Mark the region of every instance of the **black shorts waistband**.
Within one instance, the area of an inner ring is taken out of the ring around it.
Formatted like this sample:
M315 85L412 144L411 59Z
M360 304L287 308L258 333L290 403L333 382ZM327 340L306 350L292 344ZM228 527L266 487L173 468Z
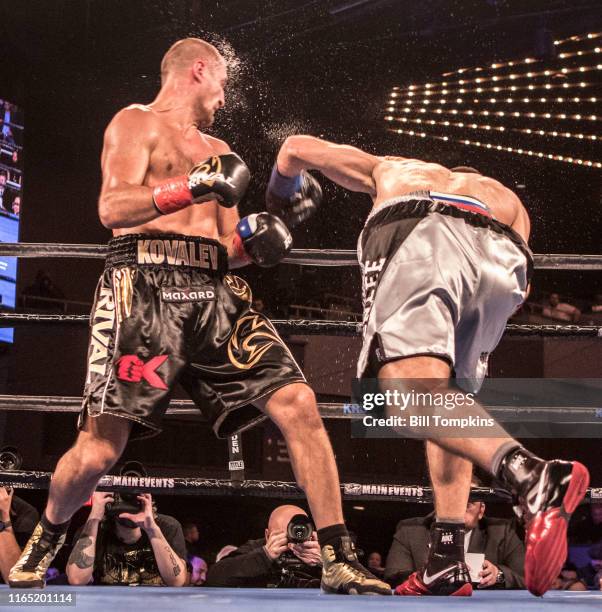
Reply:
M381 226L400 220L413 218L417 219L424 218L432 213L436 213L462 219L467 223L475 227L485 228L505 236L513 242L525 256L527 261L527 275L528 279L532 278L534 268L533 255L529 247L518 233L509 226L491 217L482 214L478 214L426 198L417 197L417 199L401 199L398 203L390 204L381 210L377 210L367 221L362 233L362 241L366 240L371 232Z
M126 265L145 266L167 269L180 269L197 270L207 274L224 275L228 272L228 260L226 248L218 241L204 237L188 236L177 234L129 234L111 239L108 244L108 252L104 268L112 268Z

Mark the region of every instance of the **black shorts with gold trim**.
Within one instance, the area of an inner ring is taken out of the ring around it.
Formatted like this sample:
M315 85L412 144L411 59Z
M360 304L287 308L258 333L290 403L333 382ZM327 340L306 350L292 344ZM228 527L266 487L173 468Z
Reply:
M295 382L305 382L305 378L290 352L268 319L251 309L251 290L243 279L228 273L226 249L214 240L172 234L150 235L131 234L110 240L105 270L99 282L91 317L87 376L78 428L82 429L86 416L108 414L134 421L131 439L151 436L160 432L162 418L168 406L175 384L179 382L213 426L216 436L226 437L253 425L266 417L253 403L276 389Z

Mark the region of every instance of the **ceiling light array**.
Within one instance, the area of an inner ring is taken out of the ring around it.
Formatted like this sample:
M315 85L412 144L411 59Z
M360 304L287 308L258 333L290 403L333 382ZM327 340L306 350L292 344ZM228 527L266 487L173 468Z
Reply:
M510 132L528 136L553 138L556 142L566 140L592 143L602 140L602 135L589 133L581 126L556 125L557 121L584 122L589 125L602 120L602 115L594 114L597 108L589 105L602 99L595 91L590 92L564 91L599 87L602 64L553 67L542 62L535 67L528 67L504 74L486 74L456 80L394 88L390 95L385 121L404 123L404 128L416 124L416 130L404 129L389 129L397 134L434 139L578 165L601 168L602 162L554 152L535 151L527 146L520 147L462 138L458 136L430 133L419 131L421 127L457 128L498 134ZM480 72L540 62L532 58L525 59L494 63L487 67L463 68L443 74L444 77L469 72ZM562 51L558 55L559 61L602 53L602 44L596 41L591 49ZM577 36L555 41L556 45L602 38L602 32ZM554 123L533 126L529 119L554 121ZM589 81L574 80L585 73L590 73ZM550 110L551 104L556 112L534 112ZM510 119L507 125L499 124ZM481 105L476 110L472 105ZM490 104L498 107L487 108Z
M572 36L567 38L554 41L554 45L558 46L559 45L565 44L569 42L578 42L590 39L596 39L602 37L602 32L597 32L593 33L588 33L588 34Z
M484 98L485 99L475 98L467 100L475 104L488 103L494 104L499 103L581 103L587 102L596 103L601 100L595 96L585 97L578 96L570 97L556 96L558 97L526 97L522 98L518 97ZM428 105L432 103L446 104L447 103L463 103L464 99L452 98L442 98L435 100L431 98L418 99L416 98L408 98L402 101L392 94L393 97L388 101L390 105L398 104L409 106L414 103L422 105Z
M595 47L594 49L586 50L580 50L572 52L565 52L558 54L558 58L563 59L579 56L583 56L601 53L602 51L602 47Z
M473 115L525 118L556 119L582 121L580 120L597 121L602 120L602 115L586 114L548 113L525 112L515 111L500 111L492 112L484 110L482 111L442 108L430 108L422 107L414 110L408 106L400 110L406 114L411 112L423 114L429 113L458 115L459 114L472 116ZM391 112L395 110L392 106L387 109Z
M443 73L444 78L455 74L461 74L469 72L480 72L491 69L495 70L501 68L517 66L536 63L536 62L541 61L534 58L528 57L521 60L515 60L504 62L497 62L492 64L488 67L475 67L461 68L454 71Z
M548 69L540 71L529 71L525 73L513 73L505 76L481 77L474 79L461 79L457 81L444 81L440 83L427 83L423 85L410 85L406 88L393 87L393 91L399 94L405 92L410 96L415 94L422 89L424 89L423 95L432 95L438 92L440 87L444 88L442 93L449 93L444 89L453 85L460 85L462 86L473 83L479 84L489 82L498 82L506 80L513 80L532 79L540 76L557 77L563 77L569 74L591 72L591 71L602 70L602 62L601 64L577 66L570 68L565 67L560 69ZM491 91L492 88L479 88L466 89L466 91ZM507 86L504 88L493 89L494 91L503 90L514 90L518 86ZM465 88L463 87L459 89L451 89L452 92L457 91L462 92ZM546 84L546 88L550 88L550 84Z
M469 72L480 72L484 70L498 70L496 69L535 63L541 61L534 58L528 57L521 60L515 60L500 62L495 62L487 67L466 67L458 69L454 71L447 72L442 75L445 77L457 74L461 74ZM602 37L602 32L595 32L577 36L574 36L560 40L555 40L554 43L556 46L568 43L569 42L578 42L590 39L597 39Z
M572 164L598 168L602 168L602 162L582 159L569 156L542 152L530 149L518 148L497 144L489 143L467 139L457 139L446 136L434 135L423 132L412 130L406 130L398 128L389 130L395 133L400 134L457 143L469 146L474 146L488 149L502 151L522 155L563 162Z
M467 129L491 131L506 132L514 132L540 136L548 136L562 138L571 138L581 140L592 140L590 141L602 140L602 136L599 137L594 134L588 134L563 131L552 131L539 129L523 128L513 128L488 124L482 124L467 122L439 121L432 119L411 118L405 117L396 118L392 116L388 116L384 119L388 121L397 121L405 123L412 123L422 125L436 125L448 127L451 126Z
M502 87L497 86L486 88L473 88L467 89L463 88L456 90L443 89L439 91L426 90L421 94L426 97L434 96L461 95L475 93L487 93L492 92L496 94L513 93L519 91L547 91L561 89L567 90L568 89L595 87L597 83L581 81L572 83L544 84ZM405 95L412 98L415 94L413 92L407 92ZM391 99L399 97L394 95L397 92L391 92ZM602 63L598 69L602 71Z

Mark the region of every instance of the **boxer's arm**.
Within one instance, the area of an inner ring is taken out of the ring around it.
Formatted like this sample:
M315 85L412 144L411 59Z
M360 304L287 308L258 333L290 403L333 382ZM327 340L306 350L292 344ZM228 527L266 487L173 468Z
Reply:
M303 170L318 170L328 178L343 187L352 191L367 193L374 197L376 196L376 186L373 177L373 171L375 167L382 159L349 145L340 145L306 135L289 136L283 144L277 158L277 169L283 176L293 176L298 174Z
M150 154L156 138L152 117L149 112L139 108L126 108L115 116L105 131L103 149L101 158L102 172L102 186L98 204L99 217L103 225L110 229L134 227L161 216L153 202L153 189L143 185L150 161Z
M240 268L250 263L250 259L242 254L238 244L235 240L237 234L236 229L240 218L237 207L229 208L218 207L218 230L220 242L225 246L228 252L228 261L230 269Z
M247 258L241 258L239 253L235 247L234 240L236 233L236 228L240 218L237 206L228 208L217 206L217 226L219 239L222 244L228 251L228 260L230 269L238 268L248 264L251 261ZM229 145L223 141L206 135L211 141L217 155L231 152Z

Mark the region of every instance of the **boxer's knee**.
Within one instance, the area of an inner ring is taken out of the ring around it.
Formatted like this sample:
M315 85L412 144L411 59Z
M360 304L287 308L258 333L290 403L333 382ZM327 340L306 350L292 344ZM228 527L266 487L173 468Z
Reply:
M113 467L121 455L123 448L109 441L80 434L74 448L80 470L93 475L103 475Z
M84 429L79 434L73 449L79 463L81 470L94 475L103 475L114 466L125 449L131 428L131 423L123 419L95 417L95 418L88 417Z
M314 392L306 384L293 384L281 389L272 397L268 406L268 410L271 417L277 424L285 436L306 436L323 429L323 424L318 409Z

